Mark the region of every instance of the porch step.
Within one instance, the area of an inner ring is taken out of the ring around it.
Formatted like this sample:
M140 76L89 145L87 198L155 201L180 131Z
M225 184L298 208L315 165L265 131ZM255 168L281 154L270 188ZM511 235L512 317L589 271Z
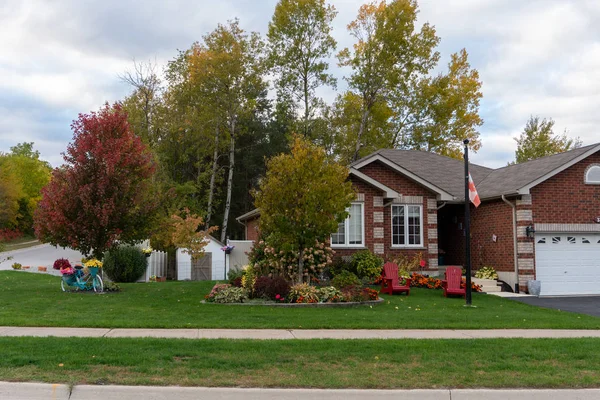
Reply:
M501 292L501 286L498 286L498 284L497 280L485 279L471 278L472 282L480 286L481 286L482 292L488 293L495 292Z

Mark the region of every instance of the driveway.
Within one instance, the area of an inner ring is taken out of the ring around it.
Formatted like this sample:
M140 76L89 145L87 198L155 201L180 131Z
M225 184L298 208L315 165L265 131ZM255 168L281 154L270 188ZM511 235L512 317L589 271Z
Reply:
M47 269L50 271L55 260L59 258L65 258L73 263L81 260L82 254L71 249L51 246L52 245L44 244L37 246L0 253L0 260L11 255L12 259L0 263L0 270L7 270L11 269L12 264L16 262L21 264L24 266L30 266L34 272L38 266L42 266L51 267Z
M512 300L517 301L536 306L547 308L584 314L600 317L600 296L594 296L580 296L558 297L537 297L533 296L513 297L506 297Z

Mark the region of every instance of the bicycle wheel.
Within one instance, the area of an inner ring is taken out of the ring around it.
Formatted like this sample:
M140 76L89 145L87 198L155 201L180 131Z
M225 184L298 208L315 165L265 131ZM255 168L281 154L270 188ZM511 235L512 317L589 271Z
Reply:
M61 278L61 288L63 292L66 292L68 287L68 286L65 282L63 278Z
M103 291L103 282L100 276L96 275L92 280L93 290L98 293L102 293Z

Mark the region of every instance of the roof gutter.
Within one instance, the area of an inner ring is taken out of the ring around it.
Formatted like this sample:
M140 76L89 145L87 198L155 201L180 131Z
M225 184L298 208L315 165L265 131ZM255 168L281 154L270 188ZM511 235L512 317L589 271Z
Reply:
M513 253L514 255L514 263L516 287L518 291L519 285L519 275L518 264L517 245L518 247L517 239L517 235L516 212L516 205L506 199L505 195L501 195L501 199L512 208L513 224L513 243L514 249Z

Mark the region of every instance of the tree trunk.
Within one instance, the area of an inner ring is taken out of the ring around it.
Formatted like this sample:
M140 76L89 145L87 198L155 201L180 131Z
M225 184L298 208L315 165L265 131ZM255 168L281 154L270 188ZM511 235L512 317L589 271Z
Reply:
M221 234L221 242L224 244L227 236L227 228L230 208L231 202L232 186L234 169L235 143L235 122L233 119L230 125L230 144L229 161L230 159L229 167L229 171L227 187L226 205L225 207L223 223Z
M365 106L361 119L361 123L359 128L358 137L356 143L355 150L352 161L354 162L358 159L359 153L361 146L361 142L362 136L366 127L366 123L368 115L369 110Z
M309 104L308 82L308 78L305 74L304 79L304 103L305 107L304 118L304 136L307 137L309 136L309 126L308 122L309 118L309 108L308 104Z
M216 128L214 146L215 146L213 156L213 160L212 171L210 181L209 194L207 210L207 217L205 223L207 228L209 227L210 221L212 214L212 208L214 193L216 175L218 167L218 157L219 135L219 125L217 124Z

